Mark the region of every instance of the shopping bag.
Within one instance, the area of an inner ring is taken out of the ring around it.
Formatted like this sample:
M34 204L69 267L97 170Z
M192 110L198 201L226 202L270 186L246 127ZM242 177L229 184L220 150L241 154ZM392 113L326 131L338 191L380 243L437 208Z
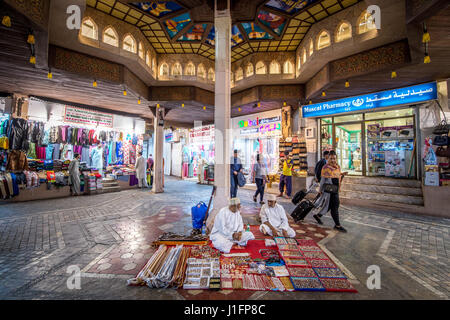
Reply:
M246 180L244 174L241 172L239 172L237 176L238 184L239 187L241 187L245 186L246 182Z
M201 229L205 218L208 207L205 203L201 201L196 205L191 208L192 222L193 228L196 229Z

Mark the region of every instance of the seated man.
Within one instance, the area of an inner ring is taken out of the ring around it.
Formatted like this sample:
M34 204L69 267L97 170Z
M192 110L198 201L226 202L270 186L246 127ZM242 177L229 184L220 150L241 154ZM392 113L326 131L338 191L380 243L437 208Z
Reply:
M240 202L239 198L232 198L229 202L229 206L221 209L215 218L213 227L210 236L210 238L214 247L224 253L229 253L234 243L240 246L246 246L248 240L254 240L254 235L250 232L244 231L243 221L239 210L240 208Z
M263 234L272 236L295 237L295 231L289 227L288 219L285 211L283 207L276 203L276 195L269 194L267 198L268 200L268 204L263 205L260 212L261 221L260 230Z

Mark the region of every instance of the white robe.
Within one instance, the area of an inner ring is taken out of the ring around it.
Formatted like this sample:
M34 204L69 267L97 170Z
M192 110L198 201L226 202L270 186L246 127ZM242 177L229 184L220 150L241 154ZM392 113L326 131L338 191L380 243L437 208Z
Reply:
M135 167L136 171L136 177L138 180L141 179L146 179L147 162L145 158L141 156L139 156L136 161Z
M264 204L261 209L260 213L261 221L262 223L260 227L260 231L264 233L264 231L271 236L273 236L272 231L264 222L268 222L276 229L279 236L283 236L282 230L286 230L288 237L295 237L296 232L291 228L290 228L288 220L286 213L284 209L281 205L277 204L272 208L267 205L269 204Z
M256 238L254 236L251 232L245 231L241 214L238 212L233 213L228 207L223 207L216 216L214 221L214 225L210 235L210 238L215 248L225 253L229 253L234 243L236 243L240 246L246 246L248 240L252 240ZM233 239L233 234L236 232L242 232L241 240L237 241Z

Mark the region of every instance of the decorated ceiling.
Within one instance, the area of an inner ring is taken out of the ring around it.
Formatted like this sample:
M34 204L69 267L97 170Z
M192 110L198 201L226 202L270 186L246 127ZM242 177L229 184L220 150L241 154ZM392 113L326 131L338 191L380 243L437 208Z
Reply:
M213 22L213 11L206 5L206 1L156 1L138 2L119 0L87 0L88 5L107 14L136 26L142 31L157 52L162 54L167 53L196 53L213 60L215 56L215 32ZM277 0L259 1L245 0L236 15L239 15L244 11L255 13L251 19L240 18L236 19L232 8L232 62L254 52L295 51L311 26L317 22L356 3L361 0Z

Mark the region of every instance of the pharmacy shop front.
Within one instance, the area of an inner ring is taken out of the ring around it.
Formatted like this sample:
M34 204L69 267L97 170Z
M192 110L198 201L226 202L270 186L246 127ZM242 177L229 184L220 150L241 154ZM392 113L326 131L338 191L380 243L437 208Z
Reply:
M437 99L437 87L435 82L415 86L320 103L302 106L302 114L304 118L312 117L317 118L319 131L318 140L320 155L326 150L336 150L337 160L342 170L347 172L351 175L388 177L418 179L418 156L422 144L419 138L418 117L418 104L428 101Z

